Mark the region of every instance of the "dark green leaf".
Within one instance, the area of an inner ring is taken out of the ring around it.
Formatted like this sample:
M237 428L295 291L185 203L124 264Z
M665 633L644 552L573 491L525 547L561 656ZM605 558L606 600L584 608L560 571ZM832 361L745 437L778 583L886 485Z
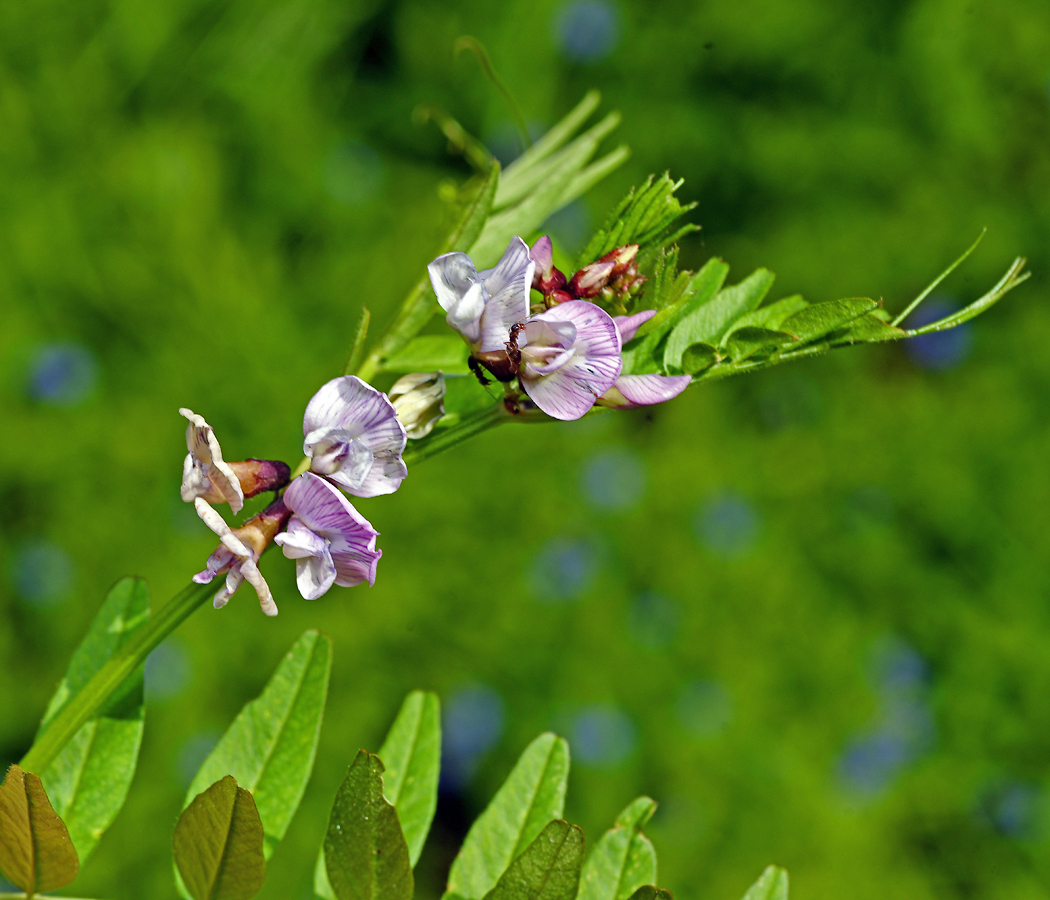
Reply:
M684 374L693 375L711 366L720 360L718 349L711 345L702 343L698 343L686 348L682 356L682 370Z
M779 330L784 320L789 316L809 306L801 295L793 295L757 309L740 317L733 325L727 334L727 338L740 328L755 327L775 330Z
M511 864L492 890L485 895L485 900L575 900L579 885L584 842L582 830L563 821L551 821Z
M673 900L673 896L670 891L659 889L652 885L646 885L641 887L631 895L630 900Z
M883 310L876 310L872 312L859 317L849 324L848 331L840 338L836 339L835 343L853 343L880 342L900 339L907 336L903 330L891 325L876 314Z
M734 330L726 342L729 357L735 361L743 360L761 351L797 342L795 336L786 332L757 327L747 327Z
M412 900L413 878L408 846L403 835L396 811L383 794L382 763L378 757L360 750L338 791L331 813L324 843L324 852L328 879L337 900Z
M193 900L248 900L259 892L265 879L264 833L258 810L250 792L240 787L232 776L227 775L194 798L179 817L174 836L174 860L181 878Z
M536 838L547 822L562 816L569 766L569 748L565 740L551 733L545 733L533 741L526 749L490 804L472 826L449 874L448 891L460 895L467 900L482 900L517 855Z
M427 335L413 338L402 348L384 360L383 369L387 371L404 373L442 371L448 374L469 374L470 370L467 363L469 349L465 343L457 334Z
M42 774L41 779L57 813L65 822L80 860L86 860L123 805L135 771L143 730L143 673L140 667L118 690L101 715L85 723ZM148 588L142 579L124 578L112 588L72 658L65 676L51 700L37 736L45 732L55 717L80 691L87 682L149 618Z
M650 841L642 833L642 829L652 816L656 808L656 802L647 797L639 797L620 813L613 828L604 834L588 857L583 869L578 900L626 900L641 886L656 880L656 853Z
M440 707L437 694L415 691L408 695L379 752L385 767L384 785L386 797L395 808L409 849L411 865L415 866L421 852L436 809L441 747Z
M749 889L744 896L742 900L788 900L788 873L782 868L770 865L765 870L760 877Z
M698 303L691 301L685 313L670 334L664 356L664 365L671 371L681 371L682 355L686 348L698 342L718 345L737 319L758 307L772 285L775 276L767 270L760 269L738 284L721 290L710 301Z
M63 821L54 811L39 778L34 773L25 773L18 765L12 765L0 789L0 869L11 883L28 894L62 888L75 879L79 866L77 854Z
M867 298L848 298L814 304L788 317L781 323L780 330L792 334L802 343L812 341L846 325L877 308L878 302Z
M301 799L313 765L326 698L331 662L331 639L315 631L307 631L294 644L258 698L245 706L200 768L188 792L187 802L205 787L227 774L233 775L240 785L253 793L266 836L265 853L267 858L284 835Z

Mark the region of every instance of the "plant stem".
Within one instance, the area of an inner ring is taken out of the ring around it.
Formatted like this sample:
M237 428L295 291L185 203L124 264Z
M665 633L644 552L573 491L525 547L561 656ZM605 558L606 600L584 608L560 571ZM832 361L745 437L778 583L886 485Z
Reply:
M215 593L215 585L191 583L152 615L149 619L88 682L58 715L25 755L20 764L24 770L40 774L49 766L82 726L101 711L111 696L138 667L143 664L147 656L193 612Z
M485 410L463 419L448 428L438 431L424 441L418 443L402 455L406 464L415 464L440 453L470 438L504 422L514 421L514 417L506 409L503 403L499 402Z

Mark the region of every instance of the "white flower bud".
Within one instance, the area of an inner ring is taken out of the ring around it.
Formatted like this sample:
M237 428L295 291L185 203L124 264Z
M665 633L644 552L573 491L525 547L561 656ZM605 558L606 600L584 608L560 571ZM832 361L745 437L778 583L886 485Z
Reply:
M430 433L436 423L445 413L443 399L446 392L445 378L440 371L429 373L413 373L400 378L391 388L388 395L409 438L418 439Z

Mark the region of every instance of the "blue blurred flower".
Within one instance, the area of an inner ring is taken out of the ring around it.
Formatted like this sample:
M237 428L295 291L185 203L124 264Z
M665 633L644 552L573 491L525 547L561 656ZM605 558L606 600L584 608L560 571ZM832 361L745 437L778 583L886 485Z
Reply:
M441 782L446 789L459 789L470 781L482 757L498 743L504 729L504 702L498 692L486 685L470 685L460 689L444 704L442 742Z
M1010 780L998 784L986 791L980 805L984 817L994 829L1005 836L1019 840L1029 840L1040 837L1045 830L1047 815L1047 797L1044 789L1036 784Z
M45 540L31 540L21 545L15 550L10 573L12 584L16 592L25 603L42 608L54 607L65 600L73 578L73 563L65 552L58 546Z
M624 762L633 753L636 743L636 729L630 718L616 706L595 705L584 708L573 719L570 732L570 743L573 757L582 763L597 767L612 767Z
M379 154L372 147L357 141L346 141L333 148L325 164L324 177L326 188L333 199L348 206L362 206L377 196L385 186L386 168Z
M556 43L564 58L572 62L585 64L597 62L609 56L616 44L619 33L619 14L615 6L606 0L575 0L564 5L556 12L554 26Z
M897 772L910 758L904 741L900 736L881 732L876 733L855 739L847 746L840 761L839 772L847 788L861 795L873 795L886 787Z
M873 675L876 686L882 691L890 695L911 692L925 688L929 678L929 667L925 659L911 646L898 638L889 638L877 643L873 656Z
M596 555L593 547L585 541L558 537L546 542L533 561L532 585L535 596L542 602L558 603L575 600L591 585L596 568Z
M591 504L599 508L614 511L625 510L639 501L644 493L646 478L644 464L637 455L624 449L607 449L594 454L585 464L583 475L584 494Z
M177 639L169 638L154 649L147 658L145 665L145 688L147 696L150 701L169 699L179 695L188 685L191 673L191 663L186 653Z
M732 716L732 707L731 700L727 692L718 682L711 680L696 680L683 685L678 694L675 707L678 720L685 730L696 737L703 738L713 737L724 731Z
M74 406L88 399L94 390L97 379L97 365L94 355L87 347L76 343L58 343L39 348L30 365L29 392L33 399L43 404L62 407Z
M727 492L711 498L699 511L695 520L695 532L701 543L710 551L719 556L730 558L742 556L751 548L756 538L758 526L758 515L751 505L741 497Z
M655 649L666 646L672 641L677 630L679 616L677 606L672 600L662 594L646 591L636 597L629 608L628 623L631 636L635 641L644 647Z
M923 335L906 340L905 347L909 356L916 365L929 370L944 370L959 365L967 359L972 347L971 323L965 323L952 329ZM943 295L934 295L928 299L904 321L903 326L907 328L918 328L944 318L961 309L960 304L951 298Z

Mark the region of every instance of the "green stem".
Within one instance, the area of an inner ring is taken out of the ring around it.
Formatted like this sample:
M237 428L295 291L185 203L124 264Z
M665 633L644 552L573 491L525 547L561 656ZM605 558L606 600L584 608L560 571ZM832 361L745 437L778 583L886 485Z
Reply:
M453 447L470 438L502 423L515 420L514 416L507 411L503 403L499 402L490 408L463 419L448 428L436 431L433 435L413 446L402 455L406 464L413 465Z
M43 773L84 724L100 713L113 693L145 661L146 657L192 613L215 593L215 585L192 583L152 615L149 619L88 682L58 715L25 755L20 764L24 770L36 773Z

